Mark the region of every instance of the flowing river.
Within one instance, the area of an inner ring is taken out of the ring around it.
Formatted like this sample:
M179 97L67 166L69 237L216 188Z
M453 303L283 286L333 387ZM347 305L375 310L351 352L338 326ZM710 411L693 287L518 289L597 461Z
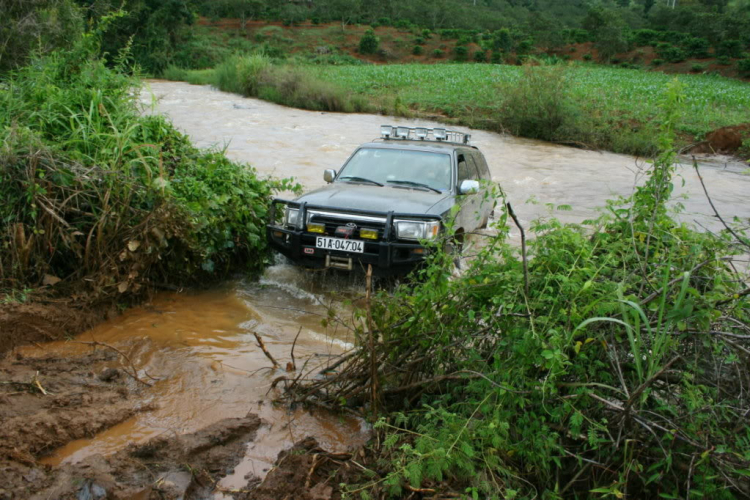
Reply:
M253 410L266 422L235 472L220 483L227 488L242 488L250 476L262 477L282 449L307 436L315 436L324 447L336 452L367 440L369 429L363 421L299 409L292 411L274 405L269 390L274 379L281 376L294 351L297 364L324 365L327 359L351 347L353 339L347 326L321 326L329 306L334 305L345 315L342 299L357 299L363 293L364 281L356 275L321 278L319 273L305 272L280 261L255 281L239 279L209 291L158 294L149 304L132 309L80 336L79 340L104 342L126 350L142 376L156 379L153 388L143 390L145 411L90 439L72 442L46 459L49 464L73 462L97 453L109 454L133 442L141 442L165 432L183 433L197 430L223 418L243 416ZM436 123L362 114L334 114L293 109L185 83L150 81L140 96L146 113L164 113L199 146L225 148L230 158L252 164L262 176L295 177L308 190L322 185L324 168L339 168L356 146L377 137L381 123L440 126ZM472 134L472 141L486 155L494 180L501 184L523 225L548 214L573 223L595 216L608 198L630 194L647 164L633 157L571 148L458 127ZM744 174L747 166L724 157L701 158L701 171L716 208L726 219L750 217L750 176ZM676 192L685 196L681 220L713 230L720 229L691 165L680 166ZM77 353L89 347L69 342L55 342L46 349L64 355ZM274 370L257 343L254 333L259 334L282 368ZM550 210L561 205L570 206L570 210Z

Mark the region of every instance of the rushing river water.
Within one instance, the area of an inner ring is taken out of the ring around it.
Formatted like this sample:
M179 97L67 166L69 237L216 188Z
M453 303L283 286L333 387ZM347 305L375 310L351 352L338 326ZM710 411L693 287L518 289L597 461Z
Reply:
M299 334L294 351L298 365L308 358L312 367L349 348L353 341L347 328L321 326L328 305L362 294L363 284L357 276L320 279L318 274L302 271L280 261L266 271L259 281L238 280L211 291L160 294L145 306L136 308L81 335L78 340L107 342L129 352L141 375L158 379L153 388L145 389L142 404L151 408L91 439L72 442L45 460L51 464L78 460L96 453L111 453L133 442L140 442L165 432L189 433L226 417L244 416L249 410L258 413L266 422L235 473L221 482L226 488L244 487L246 474L260 477L271 466L278 452L310 434L328 449L339 450L366 440L369 428L362 421L275 407L268 392L272 381L283 372L269 369L270 363L257 345L253 332L258 333L283 367L291 358L292 345ZM383 123L435 126L439 124L362 114L336 114L296 110L184 83L151 81L140 97L147 112L166 114L200 146L226 147L229 157L252 164L261 175L294 176L309 190L323 184L322 173L325 168L339 168L356 146L375 137ZM572 210L553 213L568 222L592 217L607 199L631 192L645 164L627 156L576 149L472 130L473 142L485 153L495 181L500 182L524 224L549 213L548 205L570 205ZM702 163L701 170L716 206L724 216L750 217L750 176L743 175L746 166L715 157ZM688 195L682 219L711 228L718 227L691 166L678 169L685 183L677 192ZM59 342L48 345L50 350L64 356L87 348L79 344Z

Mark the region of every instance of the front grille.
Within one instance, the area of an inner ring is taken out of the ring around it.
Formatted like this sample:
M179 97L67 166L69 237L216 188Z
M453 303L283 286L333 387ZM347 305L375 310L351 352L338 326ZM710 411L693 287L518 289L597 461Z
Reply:
M335 231L338 226L346 226L348 222L356 223L357 228L354 233L353 238L360 239L359 232L360 229L369 229L378 231L378 236L377 240L367 239L363 239L366 241L381 241L384 237L385 225L385 221L350 221L344 218L334 217L327 215L312 213L309 222L316 223L321 223L325 225L325 235L335 237Z

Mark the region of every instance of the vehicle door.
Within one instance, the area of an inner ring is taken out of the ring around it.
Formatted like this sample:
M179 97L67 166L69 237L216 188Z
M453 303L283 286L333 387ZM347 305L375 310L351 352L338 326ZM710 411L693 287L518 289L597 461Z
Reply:
M478 209L480 212L483 220L490 214L493 208L494 200L489 197L492 191L492 178L486 160L481 152L475 150L470 153L474 159L478 172L481 186L480 195L478 198Z
M460 207L460 211L456 218L457 228L463 227L465 231L470 231L479 226L480 222L477 219L477 211L479 207L479 194L460 194L459 190L461 185L464 180L472 180L479 181L478 171L474 160L468 151L459 150L457 153L457 171L458 171L456 188L457 196L457 200Z

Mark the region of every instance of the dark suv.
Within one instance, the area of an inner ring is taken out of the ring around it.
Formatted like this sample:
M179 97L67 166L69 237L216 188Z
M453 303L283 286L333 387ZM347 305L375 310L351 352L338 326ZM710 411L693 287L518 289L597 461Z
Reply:
M423 243L438 238L444 230L443 224L456 204L460 208L454 219L454 228L458 236L486 225L492 209L492 203L484 201L485 188L491 179L485 158L476 147L469 145L470 135L439 128L435 129L381 126L381 139L361 145L350 157L338 173L334 170L325 170L324 178L328 185L305 194L292 201L277 199L273 201L267 232L271 246L295 262L310 267L326 267L351 270L357 263L370 264L378 271L400 274L407 272L424 259L426 250Z

